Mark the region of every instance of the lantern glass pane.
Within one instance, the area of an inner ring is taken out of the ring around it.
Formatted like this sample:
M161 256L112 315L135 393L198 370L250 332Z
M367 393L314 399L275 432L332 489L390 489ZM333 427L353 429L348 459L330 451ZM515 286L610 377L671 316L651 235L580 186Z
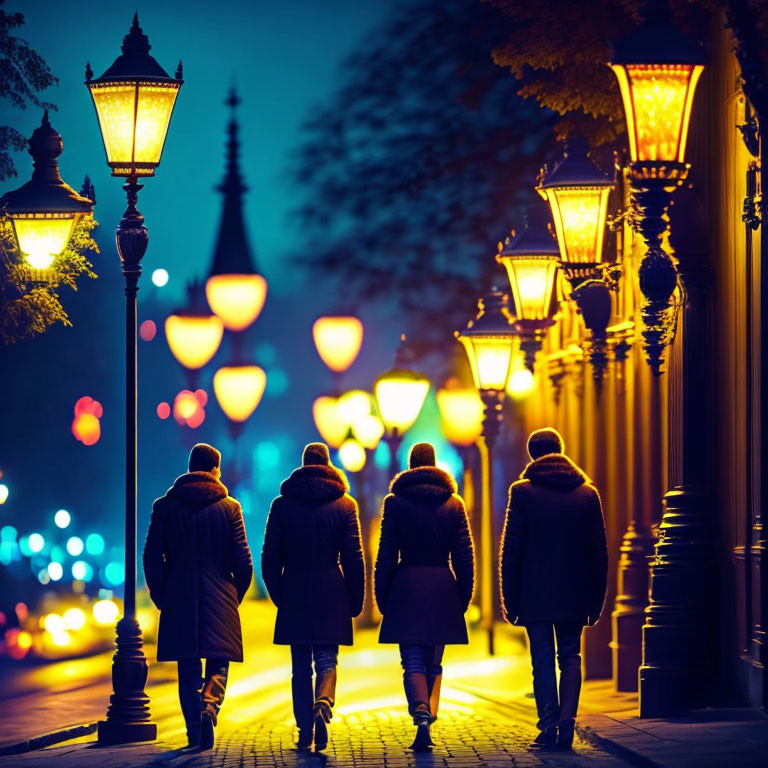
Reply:
M558 262L553 258L521 257L503 259L508 273L518 320L541 320L548 319L550 315L551 300L556 278Z
M461 336L460 340L464 346L469 359L475 384L478 390L504 391L508 377L514 344L514 336Z
M242 331L251 325L261 312L266 297L267 285L263 276L256 274L222 274L211 276L206 283L206 295L210 308L222 321L229 331Z
M318 353L325 364L334 372L342 372L347 370L356 358L360 350L363 338L363 323L355 316L328 316L319 318L313 325L313 337Z
M130 82L91 86L90 90L98 117L109 165L117 163L130 165L133 155L133 145L136 85Z
M266 385L266 373L257 366L233 366L220 368L214 375L213 383L217 401L228 418L235 422L243 422L248 419L260 402Z
M56 215L44 214L23 214L11 216L19 249L27 263L34 269L43 270L50 268L55 258L66 249L72 234L77 217L73 214Z
M573 187L551 188L547 192L554 219L562 261L570 264L599 263L602 259L602 248L608 197L611 189L607 185L593 187Z
M141 163L159 164L179 86L175 84L142 84L139 88L138 106L136 116L136 133L134 162Z
M481 434L484 406L476 388L455 388L453 389L442 389L437 392L437 401L441 413L443 433L448 441L455 445L462 446L473 446Z
M167 340L172 353L179 363L187 369L198 369L207 364L217 351L223 336L223 323L217 316L170 315L165 322L165 331Z
M618 78L626 115L631 161L665 161L684 162L685 147L694 92L704 65L676 64L629 64L611 66Z
M407 371L394 371L378 380L375 386L375 395L378 407L382 420L389 431L394 431L402 435L411 427L418 417L430 387L429 380Z

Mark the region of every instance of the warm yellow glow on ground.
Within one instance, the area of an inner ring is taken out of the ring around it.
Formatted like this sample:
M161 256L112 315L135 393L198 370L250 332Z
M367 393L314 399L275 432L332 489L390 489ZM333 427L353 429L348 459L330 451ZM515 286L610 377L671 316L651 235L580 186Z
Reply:
M355 316L325 316L316 320L313 326L313 337L318 353L323 361L332 371L340 373L346 371L354 361L359 353L363 338L363 323Z
M366 461L366 452L362 445L354 438L347 438L338 449L339 458L344 469L350 472L359 472L364 468Z
M332 448L339 448L343 442L348 432L349 425L344 422L339 413L337 398L329 396L320 396L314 401L312 409L315 425L322 439Z
M165 331L167 340L172 353L179 363L187 369L199 369L209 362L218 349L223 335L224 327L220 318L214 315L208 316L200 316L177 314L169 316L165 322Z
M517 320L542 320L549 317L553 291L555 287L558 264L557 259L550 257L508 257L502 259L507 270L512 291Z
M266 385L266 374L260 367L253 365L243 366L225 366L216 371L213 381L215 393L220 406L229 419L236 422L242 422L248 419L260 402Z
M437 400L442 419L442 429L446 439L454 445L463 446L473 446L481 433L484 406L476 388L472 387L461 387L457 385L440 389L437 393Z
M605 185L590 187L552 187L544 190L550 204L557 234L562 260L567 264L598 263L602 261L602 250L608 199L611 188Z
M259 315L263 307L267 291L267 283L263 276L256 274L222 274L211 276L206 283L206 295L210 308L222 321L229 331L242 331L249 327Z
M429 390L430 386L429 380L420 374L407 370L393 370L380 377L375 384L375 396L380 415L387 430L402 435L411 427L418 417Z
M169 124L180 83L142 83L128 82L88 83L97 113L109 165L121 175L152 175L154 167L159 164Z
M488 390L503 391L506 384L510 367L515 340L515 336L511 334L507 336L460 336L459 340L465 348L472 372L475 385L478 390Z
M684 162L689 120L696 86L704 65L678 64L613 64L612 68L618 78L626 117L631 161L667 161Z
M358 440L363 447L369 450L374 450L378 445L384 433L384 424L378 416L373 414L367 414L360 417L353 421L351 426L354 437Z
M74 228L77 218L74 214L59 215L30 214L26 215L13 215L12 220L18 247L28 264L35 269L42 270L50 268L56 258L67 246Z

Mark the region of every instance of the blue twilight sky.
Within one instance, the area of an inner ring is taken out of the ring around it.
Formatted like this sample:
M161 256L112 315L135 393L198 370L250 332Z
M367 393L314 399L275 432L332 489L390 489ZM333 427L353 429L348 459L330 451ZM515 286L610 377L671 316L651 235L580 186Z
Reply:
M334 305L333 286L308 286L300 269L285 258L302 240L302 233L288 214L301 190L285 175L293 150L301 143L301 124L334 89L346 54L375 33L393 0L282 0L278 2L172 2L156 0L138 7L141 24L152 45L152 53L171 74L182 58L185 81L178 99L160 168L141 191L139 205L151 234L139 296L139 320L154 319L160 331L153 342L139 342L139 553L153 502L185 468L186 453L195 441L212 442L224 453L223 478L243 499L249 535L258 554L268 503L278 492L280 481L298 464L304 443L317 438L311 415L312 399L331 388L331 377L314 350L311 333L313 319ZM98 280L82 280L76 293L64 289L62 297L75 327L56 327L41 336L0 350L0 470L12 493L0 510L0 526L13 525L21 536L36 530L46 535L46 549L38 556L0 571L0 593L21 595L50 556L52 543L97 530L107 538L106 559L120 560L124 509L124 316L123 283L113 234L126 203L119 179L110 177L92 104L83 82L86 60L98 76L112 63L131 24L135 3L80 0L75 4L46 0L9 1L6 10L23 10L27 21L20 33L49 64L61 84L42 95L60 107L50 120L65 140L60 165L63 178L78 189L86 172L96 187L99 254L93 258ZM220 214L220 195L213 190L223 176L227 90L234 81L239 89L243 171L250 189L246 199L246 218L252 244L270 287L265 310L249 331L247 351L267 372L267 391L235 451L211 389L213 369L227 362L230 351L226 340L199 382L210 395L204 424L196 431L157 417L156 406L187 386L182 370L170 355L162 330L164 317L181 302L185 280L207 274ZM347 385L370 388L376 375L390 366L400 329L377 326L369 309L363 351L346 378ZM70 432L74 403L87 394L104 406L101 440L90 448L77 443ZM42 117L37 110L10 110L5 103L3 118L29 136ZM26 152L15 154L18 177L0 185L0 194L28 180L32 164ZM426 429L417 425L413 437L432 437L438 413L433 399L425 408ZM74 519L68 531L56 531L52 517L58 508L68 508ZM170 283L160 290L150 283L151 272L161 266L170 272ZM237 485L233 471L254 476L250 489ZM18 582L12 590L2 589L6 577ZM380 492L387 484L383 475L375 481Z

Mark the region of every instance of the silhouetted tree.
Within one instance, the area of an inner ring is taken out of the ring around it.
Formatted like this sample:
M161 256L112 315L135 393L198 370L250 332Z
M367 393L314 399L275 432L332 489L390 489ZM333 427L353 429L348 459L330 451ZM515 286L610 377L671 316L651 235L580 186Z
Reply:
M491 51L509 35L509 23L497 10L476 0L422 0L400 7L353 52L341 70L341 84L333 96L309 117L293 173L304 198L297 212L305 231L299 256L314 275L327 275L338 283L345 306L377 299L388 304L402 327L420 342L438 341L443 344L452 331L465 323L492 274L507 280L494 261L497 241L519 220L520 206L532 200L536 174L552 141L554 116L517 96L518 82L492 62Z

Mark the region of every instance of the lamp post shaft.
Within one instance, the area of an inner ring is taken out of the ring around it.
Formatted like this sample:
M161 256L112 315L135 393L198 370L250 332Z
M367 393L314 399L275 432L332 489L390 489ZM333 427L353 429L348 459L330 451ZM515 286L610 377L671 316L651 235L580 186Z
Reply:
M403 441L403 435L400 434L396 428L393 432L385 435L384 439L388 447L390 455L390 463L389 467L390 481L399 472L400 468L398 460L398 453Z
M137 294L142 260L148 244L148 233L137 207L138 193L142 187L136 177L128 177L124 189L127 195L128 205L116 232L116 240L125 282L126 306L126 376L125 561L124 615L117 625L116 650L113 659L112 672L113 690L105 721L100 721L98 727L98 743L105 745L154 740L156 736L156 725L150 721L149 698L144 691L148 669L144 653L141 629L136 618L136 548L137 490Z

